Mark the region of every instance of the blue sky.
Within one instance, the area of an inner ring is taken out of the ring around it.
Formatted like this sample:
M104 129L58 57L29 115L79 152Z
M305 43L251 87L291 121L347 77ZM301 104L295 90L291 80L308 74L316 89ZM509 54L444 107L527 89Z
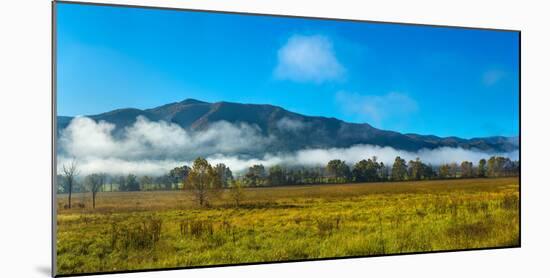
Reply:
M377 127L401 132L463 137L467 138L496 135L517 136L519 127L518 33L510 32L389 24L367 23L260 16L82 5L57 3L57 101L58 115L89 115L126 107L149 108L189 98L193 98L211 102L224 101L273 104L301 114L332 117L351 122L365 122Z

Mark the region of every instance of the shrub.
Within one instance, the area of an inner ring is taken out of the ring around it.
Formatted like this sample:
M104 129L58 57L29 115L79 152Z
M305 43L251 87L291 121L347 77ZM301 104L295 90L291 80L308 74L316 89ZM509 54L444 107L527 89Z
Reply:
M139 222L126 223L118 224L112 221L111 226L111 239L110 237L111 248L121 249L125 250L130 249L136 249L140 250L147 249L152 249L160 239L161 235L162 221L160 218L153 217L149 217Z
M182 236L189 235L196 237L199 237L205 234L212 235L214 231L212 222L203 220L187 220L180 222L180 233Z

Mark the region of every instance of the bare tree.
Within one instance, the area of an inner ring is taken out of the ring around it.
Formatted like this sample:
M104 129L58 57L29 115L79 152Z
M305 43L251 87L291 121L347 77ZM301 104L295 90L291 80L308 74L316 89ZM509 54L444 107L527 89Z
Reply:
M95 208L97 191L98 193L100 189L101 189L105 181L106 175L104 174L91 174L86 177L85 182L86 185L89 189L92 194L93 208Z
M62 168L63 176L64 176L67 187L68 193L68 208L71 208L71 201L73 186L75 183L76 176L78 176L79 172L78 172L76 160L73 159L68 165L63 164Z

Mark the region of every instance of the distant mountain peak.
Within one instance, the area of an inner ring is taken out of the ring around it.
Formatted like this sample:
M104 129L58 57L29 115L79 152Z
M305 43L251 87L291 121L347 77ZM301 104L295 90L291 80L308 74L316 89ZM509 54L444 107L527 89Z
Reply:
M210 104L210 103L198 100L196 99L188 98L182 101L178 103L180 104Z

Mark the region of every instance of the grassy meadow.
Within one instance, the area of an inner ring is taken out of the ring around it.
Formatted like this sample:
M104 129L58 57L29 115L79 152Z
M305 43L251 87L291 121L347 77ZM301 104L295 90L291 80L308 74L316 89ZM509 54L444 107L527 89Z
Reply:
M331 257L374 255L475 248L519 246L519 179L513 178L468 179L383 183L295 186L244 189L245 198L239 207L234 206L228 192L224 192L206 208L199 208L189 192L180 191L124 192L98 192L96 208L92 210L90 194L73 194L73 209L64 208L68 196L61 194L57 195L57 274L68 274L146 269L311 259Z

